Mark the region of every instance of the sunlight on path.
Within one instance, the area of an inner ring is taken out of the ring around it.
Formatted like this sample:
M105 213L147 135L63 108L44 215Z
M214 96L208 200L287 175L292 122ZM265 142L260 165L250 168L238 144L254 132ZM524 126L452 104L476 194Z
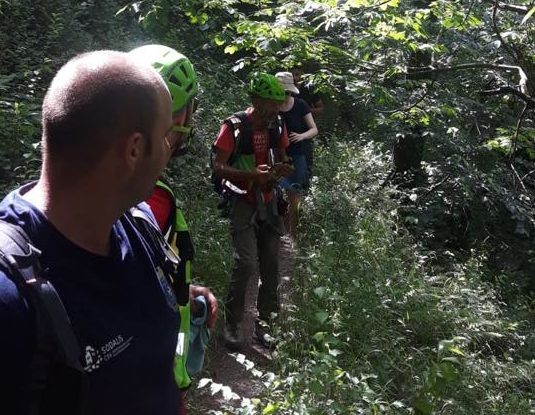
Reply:
M240 354L230 353L224 346L219 336L220 326L218 332L213 337L208 353L204 372L195 381L188 399L191 415L211 413L215 414L225 406L239 407L241 400L236 397L253 399L262 389L262 384L253 374L254 370L250 367L269 370L272 358L271 353L253 338L254 321L256 316L256 300L258 281L258 275L249 282L247 293L246 312L243 327L246 344ZM286 306L287 292L287 285L291 279L296 251L294 245L287 236L282 236L281 243L280 276L281 282L280 291L282 307ZM202 389L197 389L201 378L208 378L212 381L204 380Z

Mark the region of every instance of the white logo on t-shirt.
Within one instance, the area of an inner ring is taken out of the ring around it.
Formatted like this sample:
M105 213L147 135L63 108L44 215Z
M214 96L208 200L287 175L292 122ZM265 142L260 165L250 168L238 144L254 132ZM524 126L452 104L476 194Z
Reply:
M85 363L84 370L87 372L91 372L100 368L102 364L116 357L130 346L133 338L133 336L126 339L121 335L118 335L103 345L97 348L90 345L87 345L85 349Z

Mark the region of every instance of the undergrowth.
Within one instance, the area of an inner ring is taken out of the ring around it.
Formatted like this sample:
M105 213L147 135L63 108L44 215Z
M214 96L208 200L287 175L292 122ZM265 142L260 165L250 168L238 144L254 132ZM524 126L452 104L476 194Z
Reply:
M358 142L326 140L332 144L318 149L313 187L303 203L297 264L290 287L291 304L286 306L277 331L280 340L272 372L253 371L266 385L265 394L252 400L244 399L239 408L228 407L225 413L298 414L522 414L535 413L533 339L529 334L527 321L520 318L531 316L529 300L524 305L524 314L504 306L493 286L486 279L485 256L473 250L464 261L436 262L437 254L420 243L401 226L394 191L382 186L389 164L382 152L362 136ZM219 247L211 251L219 236L202 238L204 263L214 261L221 275L228 270L229 253ZM220 222L215 214L210 220L212 224Z

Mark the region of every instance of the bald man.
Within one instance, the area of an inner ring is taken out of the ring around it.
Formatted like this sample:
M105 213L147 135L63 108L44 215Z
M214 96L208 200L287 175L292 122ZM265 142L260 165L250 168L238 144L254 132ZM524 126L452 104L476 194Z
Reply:
M64 367L53 351L47 351L45 376L36 394L34 375L38 354L36 314L31 302L21 293L9 272L0 270L0 412L7 414L152 414L165 415L176 414L180 405L173 369L179 319L159 264L160 255L126 210L147 198L170 155L168 135L172 124L170 95L160 76L151 68L134 61L127 53L100 51L77 56L62 67L53 80L44 99L42 111L42 138L43 162L39 180L11 192L0 204L0 219L22 226L39 251L44 277L52 283L61 298L80 348L82 375Z

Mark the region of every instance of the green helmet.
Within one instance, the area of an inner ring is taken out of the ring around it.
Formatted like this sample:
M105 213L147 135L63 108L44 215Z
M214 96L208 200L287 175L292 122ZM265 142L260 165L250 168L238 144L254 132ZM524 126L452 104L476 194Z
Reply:
M172 109L173 113L183 108L198 92L197 76L193 67L189 59L180 53L166 46L153 44L142 46L131 51L131 54L154 67L162 77L166 84L170 92L172 99Z
M275 76L265 73L260 72L256 72L251 75L251 79L249 89L251 95L266 99L282 102L285 100L285 92L283 88Z

